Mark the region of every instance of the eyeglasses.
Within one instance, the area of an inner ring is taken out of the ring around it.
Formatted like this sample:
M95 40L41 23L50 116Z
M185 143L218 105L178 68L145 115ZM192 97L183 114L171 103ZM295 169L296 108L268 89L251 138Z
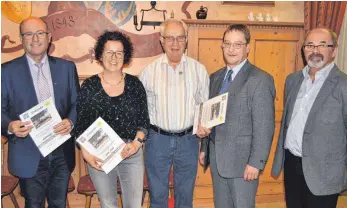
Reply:
M162 36L163 38L164 39L168 42L174 42L176 39L176 41L181 43L186 41L186 37L184 36L176 36L178 37L170 36Z
M316 50L320 50L319 51L323 49L323 50L328 48L330 47L334 47L334 45L322 44L317 45L307 44L309 45L305 45L303 46L304 50L309 51L314 51L316 47L318 49Z
M223 42L222 44L222 48L229 49L231 46L235 49L240 49L243 45L247 45L247 43L235 43L227 42Z
M114 55L118 58L123 58L124 56L124 51L109 51L105 52L106 57L110 58L114 56Z
M45 38L46 35L50 33L49 32L41 31L36 31L38 32L33 33L35 32L28 32L20 34L24 37L24 39L28 40L32 39L36 34L38 38L41 39Z

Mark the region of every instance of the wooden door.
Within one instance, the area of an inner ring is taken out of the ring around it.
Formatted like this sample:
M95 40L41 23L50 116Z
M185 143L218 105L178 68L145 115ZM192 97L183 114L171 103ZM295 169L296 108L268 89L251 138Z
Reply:
M276 195L281 195L284 193L283 184L283 179L282 174L278 179L274 179L271 175L271 169L274 157L275 149L279 132L281 118L283 110L283 95L285 79L291 73L303 67L301 59L301 47L303 39L303 28L271 27L250 26L251 36L251 50L248 59L251 63L257 66L270 74L274 77L276 92L275 104L276 118L275 133L268 161L265 168L260 177L260 182L257 196ZM194 26L189 28L188 49L188 55L198 60L205 65L209 74L225 66L223 58L221 46L223 34L227 26L223 27L219 25L215 27L209 25L209 27L199 27ZM213 198L210 170L203 174L203 168L199 166L194 196L197 198Z

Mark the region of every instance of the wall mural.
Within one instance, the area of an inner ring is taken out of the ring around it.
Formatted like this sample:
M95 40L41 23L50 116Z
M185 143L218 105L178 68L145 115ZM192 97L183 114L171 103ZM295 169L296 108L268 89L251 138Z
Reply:
M48 8L48 15L41 17L44 21L46 21L52 34L52 44L48 54L52 54L55 49L54 42L68 36L80 37L83 34L87 34L96 40L98 36L102 34L106 30L115 30L120 31L129 36L136 47L134 49L134 58L142 58L155 56L162 53L161 45L157 44L159 40L159 33L147 34L146 35L134 34L121 29L120 26L131 20L136 8L136 4L131 1L124 1L120 2L114 1L112 2L102 2L98 10L87 8L84 2L50 2ZM2 12L6 18L16 23L20 23L23 20L31 15L32 2L2 2ZM12 53L22 49L22 45L12 41L10 35L3 35L1 38L1 49L2 53ZM68 53L61 57L78 63L88 60L92 63L94 59L94 52L93 48L89 48L89 53L77 58L72 58ZM4 48L6 41L15 46Z
M23 20L27 18L31 15L32 10L32 6L31 2L2 2L1 4L2 8L2 12L4 16L8 18L10 20L16 23L20 23Z

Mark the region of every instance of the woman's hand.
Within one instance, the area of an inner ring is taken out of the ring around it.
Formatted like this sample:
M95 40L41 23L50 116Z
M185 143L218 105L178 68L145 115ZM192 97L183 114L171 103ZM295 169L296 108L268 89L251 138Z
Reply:
M102 160L89 153L88 151L81 146L81 149L82 155L84 159L91 167L96 169L100 171L104 171L101 169L101 165L103 162Z
M122 151L121 155L123 159L125 159L138 152L138 150L142 147L142 143L139 142L135 140L135 141L130 142L126 144Z

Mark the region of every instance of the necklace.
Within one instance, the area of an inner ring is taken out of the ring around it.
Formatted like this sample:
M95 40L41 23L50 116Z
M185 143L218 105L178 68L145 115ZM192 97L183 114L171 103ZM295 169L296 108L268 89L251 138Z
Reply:
M104 82L109 85L113 87L118 87L116 86L120 85L124 78L123 72L121 78L119 82L115 84L112 84L106 81L104 77L104 73L102 73L102 77Z

